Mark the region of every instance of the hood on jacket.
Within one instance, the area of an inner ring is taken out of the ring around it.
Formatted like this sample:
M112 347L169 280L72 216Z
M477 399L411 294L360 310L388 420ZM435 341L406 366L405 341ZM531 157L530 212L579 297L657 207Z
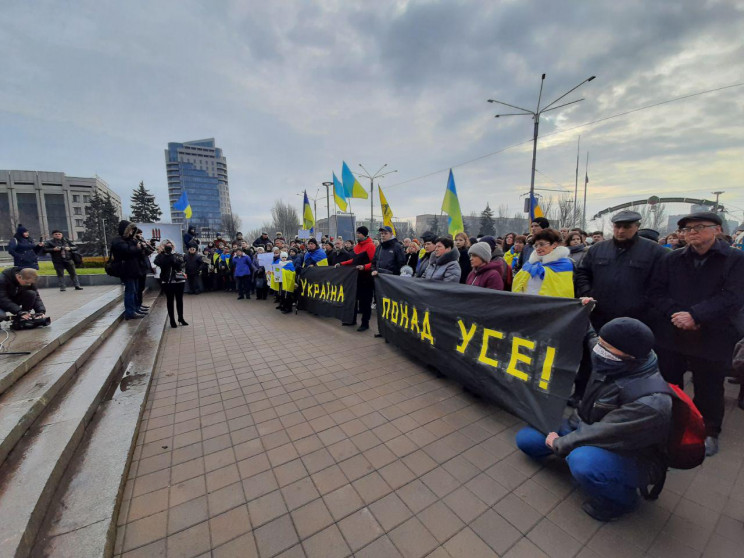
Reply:
M495 261L489 261L482 266L478 268L473 268L472 270L476 275L480 275L488 271L493 270L501 273L500 266L499 262Z
M436 257L432 251L432 257L431 264L438 266L445 265L451 262L458 262L460 255L459 251L454 248L448 252L445 252L441 257Z
M23 235L24 233L28 232L28 229L23 226L22 224L18 224L18 226L15 235L14 235L16 239L21 240L19 239L24 238Z
M570 250L564 246L558 246L549 254L543 257L539 256L535 249L531 254L529 260L530 263L535 263L539 261L545 264L555 262L563 258L568 258L570 254Z
M118 232L119 236L124 236L125 231L126 229L130 224L130 222L126 220L121 220L118 225Z

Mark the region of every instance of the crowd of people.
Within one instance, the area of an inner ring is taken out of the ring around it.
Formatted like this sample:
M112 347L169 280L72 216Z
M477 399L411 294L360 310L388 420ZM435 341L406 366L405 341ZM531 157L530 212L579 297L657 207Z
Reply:
M250 243L240 235L202 243L192 227L183 237L184 255L170 239L146 241L134 223L122 221L111 247L110 271L124 283L125 320L141 319L148 315L142 297L147 275L154 272L165 294L171 327L185 326L183 296L212 291L234 292L238 300L273 298L282 313L292 312L296 282L306 268L317 266L353 266L359 269L354 320L342 325L357 326L360 333L369 329L374 299L374 280L380 274L398 275L411 281L435 281L536 296L574 298L591 307L589 327L584 337L583 356L570 402L574 413L557 432L545 434L527 426L517 434L517 446L534 459L565 458L575 479L590 496L583 509L598 520L609 521L636 508L639 489L664 480L666 445L671 435L675 394L664 386L673 384L684 388L684 374L691 371L695 406L701 412L705 430L704 451L709 456L717 454L724 413L724 382L744 383L744 231L732 238L723 234L721 216L714 212L693 213L678 220L678 230L666 236L640 226L641 214L624 210L612 218L612 235L567 228L553 229L545 217L534 218L528 231L501 236L438 235L427 231L417 238L398 239L390 226L379 227L377 240L364 225L356 228L356 238L287 239L278 231L272 239L266 231ZM71 259L77 248L57 231L49 241L35 243L21 226L11 246L16 265L0 273L0 308L13 313L43 315L45 309L35 288L39 253L50 253L61 282L66 270L79 289ZM744 384L740 387L739 406L744 410Z

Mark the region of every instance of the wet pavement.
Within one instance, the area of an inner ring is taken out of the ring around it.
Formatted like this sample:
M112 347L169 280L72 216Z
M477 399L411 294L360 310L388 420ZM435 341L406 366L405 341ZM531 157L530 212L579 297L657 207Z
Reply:
M270 301L237 301L232 293L185 296L187 327L168 328L151 389L119 515L115 556L344 557L537 557L740 556L744 538L744 413L734 407L735 387L727 385L727 413L719 454L694 471L672 471L659 501L643 504L637 513L608 525L597 522L580 511L583 498L560 461L539 466L517 451L512 437L523 423L497 407L466 395L457 385L436 375L373 335L374 328L361 334L334 321L307 315L281 315Z

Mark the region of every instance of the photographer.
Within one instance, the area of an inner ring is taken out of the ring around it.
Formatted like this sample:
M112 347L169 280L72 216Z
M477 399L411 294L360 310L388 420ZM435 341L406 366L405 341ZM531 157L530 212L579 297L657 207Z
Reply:
M145 314L141 312L137 300L138 281L141 273L141 259L148 243L135 238L137 228L135 224L122 219L118 228L120 236L114 239L111 248L116 276L120 278L125 285L124 302L126 320L144 318Z
M8 252L14 259L14 266L24 268L28 268L39 269L38 258L38 254L42 253L44 244L41 240L37 244L31 239L29 231L23 225L19 224L16 233L9 243L8 248Z
M150 255L154 253L156 249L152 241L148 243L144 238L142 229L137 229L135 238L142 247L142 254L139 261L140 271L138 278L136 304L139 313L147 314L149 307L143 304L143 297L146 286L146 279L148 274L154 273L150 260Z
M29 268L11 267L0 273L0 310L14 314L23 319L30 319L32 310L35 318L44 318L46 310L35 285L38 275L35 269Z
M64 272L67 271L70 276L74 286L75 290L82 290L77 276L73 259L73 252L77 252L77 246L63 236L62 232L55 229L52 233L52 239L48 240L44 243L44 252L51 255L52 262L57 275L60 291L66 291L64 276Z
M175 252L173 243L166 238L158 248L159 253L154 260L154 264L160 268L161 285L166 295L167 301L167 308L170 320L170 324L173 329L178 327L174 315L174 299L178 316L178 321L183 327L189 324L183 319L183 296L186 279L186 275L184 272L184 256Z

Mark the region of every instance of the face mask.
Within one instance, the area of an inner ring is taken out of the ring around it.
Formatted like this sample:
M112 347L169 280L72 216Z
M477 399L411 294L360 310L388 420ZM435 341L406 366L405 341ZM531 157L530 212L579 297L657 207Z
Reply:
M634 361L623 360L605 349L596 343L591 356L593 371L602 374L612 374L630 370L633 366Z
M615 362L621 362L624 360L607 350L598 343L594 347L593 352L600 358L604 360Z
M167 253L171 253L173 249L172 246L167 245L167 246L164 247L164 251Z

